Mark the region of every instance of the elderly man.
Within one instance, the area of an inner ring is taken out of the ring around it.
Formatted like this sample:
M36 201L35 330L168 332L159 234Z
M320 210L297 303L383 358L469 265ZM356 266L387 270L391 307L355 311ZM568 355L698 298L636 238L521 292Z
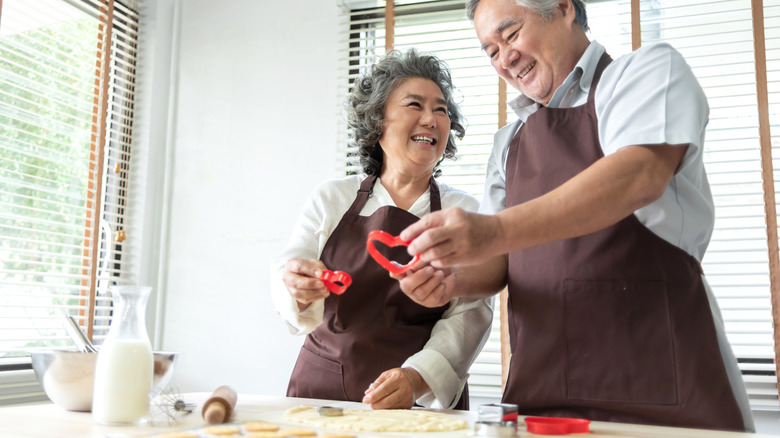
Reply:
M713 229L714 207L702 160L708 106L703 91L680 54L667 44L649 46L613 61L601 45L587 39L587 16L581 0L470 0L466 6L482 48L499 75L522 94L509 104L520 119L496 133L488 169L481 215L452 208L428 215L402 232L402 239L413 240L408 250L430 265L398 278L405 293L421 304L434 307L460 295L495 292L507 285L512 359L503 401L517 404L522 414L580 417L595 420L734 430L754 429L745 389L733 354L726 340L719 310L699 266Z

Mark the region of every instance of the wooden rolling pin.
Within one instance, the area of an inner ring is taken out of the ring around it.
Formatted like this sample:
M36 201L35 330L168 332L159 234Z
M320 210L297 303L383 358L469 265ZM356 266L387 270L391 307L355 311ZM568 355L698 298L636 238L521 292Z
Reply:
M207 424L212 425L227 422L230 418L237 402L237 393L231 386L224 385L217 388L211 396L203 405L202 415Z

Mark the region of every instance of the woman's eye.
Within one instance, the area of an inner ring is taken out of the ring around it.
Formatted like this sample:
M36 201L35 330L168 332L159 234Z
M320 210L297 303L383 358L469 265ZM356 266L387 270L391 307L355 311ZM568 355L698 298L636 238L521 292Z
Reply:
M444 107L438 107L440 108L436 108L435 111L441 112L446 114L447 113L447 109Z
M494 51L490 53L489 56L490 59L494 59L498 54L498 51Z
M411 102L407 105L410 106L414 106L420 108L422 108L421 104L417 102Z

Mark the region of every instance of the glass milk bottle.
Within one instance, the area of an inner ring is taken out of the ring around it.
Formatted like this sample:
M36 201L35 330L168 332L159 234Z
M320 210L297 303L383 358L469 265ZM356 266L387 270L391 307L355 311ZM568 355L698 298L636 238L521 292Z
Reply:
M152 383L154 361L150 342L146 331L145 316L146 305L152 287L115 286L110 289L114 305L111 326L99 352L96 363L92 409L93 418L99 423L112 425L135 424L142 422L149 413L149 395Z

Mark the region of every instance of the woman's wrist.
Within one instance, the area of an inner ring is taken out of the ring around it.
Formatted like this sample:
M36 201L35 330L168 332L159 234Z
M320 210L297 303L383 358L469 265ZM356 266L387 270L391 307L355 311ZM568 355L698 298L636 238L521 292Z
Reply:
M414 369L409 367L400 368L404 373L410 382L412 386L413 392L413 401L415 401L424 395L430 390L427 384L420 374Z

